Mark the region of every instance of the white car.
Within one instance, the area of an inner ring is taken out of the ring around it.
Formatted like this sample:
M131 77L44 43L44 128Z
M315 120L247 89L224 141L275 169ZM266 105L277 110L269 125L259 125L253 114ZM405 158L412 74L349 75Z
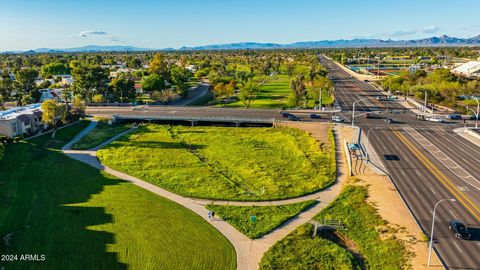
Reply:
M426 120L432 122L442 123L443 121L443 119L439 117L427 117Z
M332 116L332 118L331 118L333 122L343 122L343 119L341 117L337 116Z

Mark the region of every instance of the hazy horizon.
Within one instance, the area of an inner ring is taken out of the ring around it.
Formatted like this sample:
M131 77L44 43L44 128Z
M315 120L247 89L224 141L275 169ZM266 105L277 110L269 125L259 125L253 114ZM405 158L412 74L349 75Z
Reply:
M444 35L466 38L480 34L480 21L475 10L480 10L480 1L462 0L440 4L432 0L421 1L407 0L401 5L379 1L351 1L321 3L309 0L299 0L295 2L269 0L258 3L251 1L215 1L209 0L200 2L188 0L182 2L141 0L135 2L110 0L98 2L91 0L76 2L55 0L51 1L42 0L8 1L0 0L2 7L0 11L0 24L5 27L0 28L0 51L17 51L41 48L68 48L95 45L107 46L116 45L127 45L144 48L173 48L245 42L275 43L286 44L297 42L309 41L366 38L403 40L408 39L418 39Z

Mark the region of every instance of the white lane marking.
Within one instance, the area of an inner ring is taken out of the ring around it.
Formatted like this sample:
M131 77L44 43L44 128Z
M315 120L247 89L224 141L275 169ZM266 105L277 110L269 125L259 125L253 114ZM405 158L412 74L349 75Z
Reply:
M420 194L416 188L413 188L415 192L419 195L420 195Z
M417 170L415 170L416 174L419 176L421 176L421 173Z
M449 210L449 211L455 219L458 219L454 212L450 209Z
M434 195L438 195L437 194L433 188L430 188L430 189Z
M421 145L425 149L428 151L450 171L460 179L476 189L480 191L480 181L472 176L465 170L449 157L424 137L418 131L413 128L404 127L404 130ZM470 178L476 180L471 182L466 178ZM422 143L423 140L426 143ZM430 149L433 148L434 150ZM450 165L446 164L449 163Z
M462 250L460 248L456 243L454 240L453 243L455 246L460 252L461 253L463 254Z

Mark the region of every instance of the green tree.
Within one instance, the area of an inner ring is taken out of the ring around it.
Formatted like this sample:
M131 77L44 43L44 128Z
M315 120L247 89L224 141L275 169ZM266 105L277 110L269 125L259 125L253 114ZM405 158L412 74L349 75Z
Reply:
M62 63L54 62L52 63L47 64L43 66L42 67L40 73L43 78L49 78L55 75L69 74L70 72L70 68L64 64Z
M116 101L124 102L129 101L134 99L136 94L135 89L134 87L135 83L134 81L123 76L120 77L115 79L110 83L110 89L114 99Z
M240 88L239 98L246 108L248 109L251 105L257 98L260 88L258 84L256 83L251 79L249 81Z
M70 112L75 118L83 118L85 115L85 108L86 110L85 104L81 96L79 95L75 95L73 99L72 98L72 104Z
M154 56L153 60L150 62L149 67L149 73L152 74L157 74L162 76L164 80L167 80L170 76L169 68L167 63L164 57L161 53L156 53Z
M38 71L34 69L30 68L26 69L21 69L16 73L17 91L25 94L29 94L31 91L35 89L35 81L38 77Z
M163 91L165 88L165 81L160 74L153 74L148 76L143 77L141 82L142 86L142 89L148 93L153 93L153 91Z
M289 79L293 76L295 69L296 66L295 63L291 62L289 62L286 64L287 74L289 77Z
M62 120L62 116L64 116L65 108L65 106L61 103L59 103L54 100L47 100L42 103L41 108L43 113L42 116L42 121L47 124L53 127L54 128L54 132L52 134L52 138L55 138L56 130L57 132L58 125Z
M95 103L101 103L105 102L105 99L103 95L101 94L95 94L92 98L92 102Z
M75 80L73 85L74 93L82 95L88 101L92 101L92 97L96 94L100 93L104 93L107 89L108 76L107 71L98 65L90 66L92 65L78 65L72 70L72 74Z
M306 100L307 102L306 95L307 93L305 83L305 75L301 74L297 76L297 78L291 81L291 90L295 99L294 98L295 104L295 106L299 106L304 107L306 106Z

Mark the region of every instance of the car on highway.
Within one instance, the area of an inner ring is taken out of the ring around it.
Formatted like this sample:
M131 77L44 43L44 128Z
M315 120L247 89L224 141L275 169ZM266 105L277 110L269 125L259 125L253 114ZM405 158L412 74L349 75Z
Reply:
M393 101L398 99L397 96L390 96L388 97L387 98L388 101Z
M281 112L282 117L287 118L290 116L290 113L286 112Z
M395 120L391 118L388 118L384 121L390 124L393 123L395 123Z
M335 122L343 122L343 119L341 117L333 115L331 118L332 121Z
M448 115L444 118L451 120L462 120L462 116L457 114L450 114Z
M439 117L427 117L426 120L427 121L441 123L443 122L443 119Z
M293 114L290 114L288 117L289 120L294 121L301 121L300 118Z
M312 119L321 119L321 115L317 114L311 114L308 116Z
M384 96L378 96L377 95L376 100L386 100L386 97Z
M458 238L466 239L466 240L470 239L471 235L468 230L466 226L460 221L456 220L452 220L449 224L449 229L453 232L455 237Z

